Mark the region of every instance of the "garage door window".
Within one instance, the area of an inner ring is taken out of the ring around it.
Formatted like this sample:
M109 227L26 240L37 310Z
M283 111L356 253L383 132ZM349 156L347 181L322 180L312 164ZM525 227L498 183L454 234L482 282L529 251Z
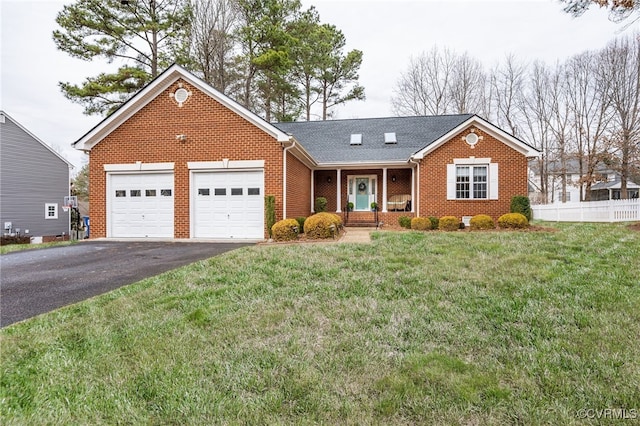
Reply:
M172 190L170 189L161 189L160 191L160 195L163 196L168 196L168 197L172 196Z
M154 189L149 189L145 190L145 196L148 197L155 197L156 195L156 190Z
M115 197L119 198L124 197L126 197L126 190L116 190L115 193Z
M226 188L215 188L214 192L215 196L225 196L226 194Z
M198 195L203 196L209 196L210 194L210 189L208 188L202 188L198 189Z
M260 188L248 188L248 195L260 195Z
M130 190L130 197L141 197L141 190Z
M243 189L241 188L232 188L231 190L231 194L232 196L243 195Z

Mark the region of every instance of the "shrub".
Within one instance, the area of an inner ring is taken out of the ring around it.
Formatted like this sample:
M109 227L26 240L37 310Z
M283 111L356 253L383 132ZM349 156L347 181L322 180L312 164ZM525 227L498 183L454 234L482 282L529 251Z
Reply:
M402 216L398 217L398 222L400 226L407 229L411 229L411 217L405 216Z
M412 218L410 223L411 229L415 230L419 230L423 231L432 229L431 228L431 222L428 218L420 217L416 217Z
M438 229L446 231L454 231L460 228L459 227L460 222L457 217L451 216L444 216L439 219L439 227Z
M306 220L306 217L297 217L296 220L298 222L299 226L299 232L302 233L304 232L304 224Z
M481 214L472 217L470 221L470 230L483 230L494 229L495 225L493 219L487 215Z
M332 238L339 230L342 224L341 216L331 213L322 212L313 215L307 218L304 224L304 231L308 238Z
M512 213L520 213L524 215L528 221L532 221L532 211L529 198L525 196L515 196L511 198L510 211Z
M431 223L431 229L438 229L439 227L439 219L436 217L430 216L429 219Z
M300 230L298 221L295 219L285 219L275 223L272 227L271 234L272 232L272 238L276 241L288 241L297 239L299 231Z
M272 228L276 221L275 204L275 196L271 195L267 195L265 198L265 208L266 224L269 235L269 237L272 237Z
M498 225L500 228L517 229L527 228L529 225L527 218L523 214L519 213L509 213L501 216L498 220Z
M325 197L317 197L315 201L315 206L314 204L315 212L317 213L326 212L327 200Z
M4 236L0 237L0 245L21 244L30 244L31 240L31 236L25 236L15 235L13 236Z

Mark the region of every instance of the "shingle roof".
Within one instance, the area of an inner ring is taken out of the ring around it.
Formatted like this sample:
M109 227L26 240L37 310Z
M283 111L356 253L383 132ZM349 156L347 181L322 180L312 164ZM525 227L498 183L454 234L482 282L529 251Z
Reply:
M339 163L346 162L359 163L393 161L408 161L411 155L426 147L473 116L472 114L455 115L376 118L272 123L282 131L292 135L318 163ZM387 145L384 140L384 133L396 133L397 143ZM351 134L362 134L362 145L350 145Z
M591 190L608 189L619 189L621 186L621 180L620 176L616 176L614 180L607 182L598 182L591 186ZM628 180L627 183L627 188L632 189L638 188L639 186L633 182Z

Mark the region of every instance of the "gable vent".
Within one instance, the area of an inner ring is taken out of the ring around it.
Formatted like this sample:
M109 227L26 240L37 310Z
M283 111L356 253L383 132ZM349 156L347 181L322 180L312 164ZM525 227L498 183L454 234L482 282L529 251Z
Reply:
M362 143L362 134L351 134L350 143L350 145L361 145Z
M395 132L392 132L388 133L384 133L384 138L385 144L396 144L397 142L396 134Z

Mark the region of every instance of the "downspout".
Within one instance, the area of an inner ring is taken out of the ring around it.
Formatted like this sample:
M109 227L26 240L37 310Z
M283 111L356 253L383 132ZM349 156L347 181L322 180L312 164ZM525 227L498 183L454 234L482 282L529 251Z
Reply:
M282 188L283 192L282 197L283 202L282 215L283 213L282 219L287 219L287 152L296 145L296 141L292 138L287 142L283 142L282 144L284 148L283 151L283 183ZM285 143L290 143L290 145L285 147Z
M417 178L412 179L412 192L415 192L415 199L412 200L412 210L414 210L416 217L420 217L419 212L419 207L420 187L419 183L420 179L420 162L416 161L414 157L410 157L409 162L417 165ZM418 183L415 183L417 179Z

